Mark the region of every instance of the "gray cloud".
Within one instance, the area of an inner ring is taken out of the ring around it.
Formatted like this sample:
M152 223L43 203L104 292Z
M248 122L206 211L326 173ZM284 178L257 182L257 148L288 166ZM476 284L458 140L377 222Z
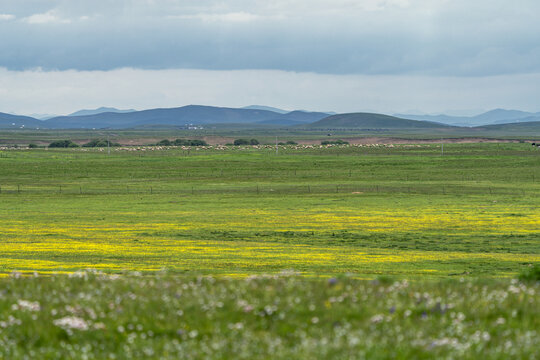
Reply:
M483 76L540 72L540 3L534 0L522 0L518 5L499 0L456 1L440 0L302 0L292 1L232 0L227 2L212 0L133 0L127 1L99 0L88 2L61 0L3 0L1 13L10 15L9 19L0 19L0 65L14 71L40 67L46 69L107 70L124 67L151 69L184 68L218 70L264 69L335 74L360 74L383 75L415 74L441 76Z

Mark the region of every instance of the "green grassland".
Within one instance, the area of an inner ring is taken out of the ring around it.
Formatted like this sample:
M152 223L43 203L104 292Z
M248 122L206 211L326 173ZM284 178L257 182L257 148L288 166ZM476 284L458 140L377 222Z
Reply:
M0 271L6 274L14 271L50 273L92 268L113 272L128 270L155 271L164 268L177 273L192 272L241 276L293 269L303 274L328 276L349 273L361 278L372 278L381 274L412 278L436 278L458 276L483 277L512 277L524 267L540 260L540 210L537 205L540 186L540 152L526 144L446 144L443 156L439 145L280 147L278 156L272 147L233 147L218 149L150 149L135 151L114 149L109 157L105 151L83 149L3 151L0 155Z
M517 274L540 262L540 152L526 143L493 144L445 144L443 153L440 145L320 146L280 146L278 155L272 146L185 148L113 148L109 156L104 148L0 150L0 359L452 359L534 359L539 357L540 282L515 280Z

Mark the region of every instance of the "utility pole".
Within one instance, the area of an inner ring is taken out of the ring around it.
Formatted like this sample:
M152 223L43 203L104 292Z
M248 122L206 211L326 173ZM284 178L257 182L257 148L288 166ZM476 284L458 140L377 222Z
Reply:
M444 145L442 137L441 139L441 156L445 155L444 154Z
M276 146L275 144L276 148L276 155L278 155L278 144L277 135L276 137L276 144L275 142Z
M109 137L109 133L107 133L107 146L108 154L110 157L110 144Z

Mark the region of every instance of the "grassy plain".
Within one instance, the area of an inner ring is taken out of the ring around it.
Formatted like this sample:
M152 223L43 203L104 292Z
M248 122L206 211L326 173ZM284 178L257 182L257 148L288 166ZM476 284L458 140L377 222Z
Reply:
M537 205L540 186L540 153L527 144L445 144L443 157L439 144L382 146L281 147L278 156L270 146L202 149L114 149L109 157L105 151L84 149L64 150L11 150L0 153L0 271L5 274L15 271L49 273L91 268L112 272L127 270L154 271L165 268L174 273L195 272L205 274L243 276L293 269L303 274L330 276L347 272L361 278L372 278L382 274L409 278L474 277L512 277L524 267L540 260L540 209Z
M476 359L539 358L540 283L514 281L516 273L539 262L540 244L540 152L527 144L444 144L444 156L439 145L333 146L280 146L278 156L271 146L246 147L178 148L118 148L111 151L92 149L48 150L6 150L0 152L0 275L0 359L269 359Z

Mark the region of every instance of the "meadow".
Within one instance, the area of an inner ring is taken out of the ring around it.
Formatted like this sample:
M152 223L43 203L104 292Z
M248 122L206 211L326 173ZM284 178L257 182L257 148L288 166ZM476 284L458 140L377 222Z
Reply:
M517 274L540 262L540 211L537 205L540 188L540 152L526 143L460 144L441 144L293 146L275 146L126 147L107 149L0 149L0 358L18 359L243 358L309 359L438 358L539 358L539 283L516 281Z
M3 151L0 158L0 199L1 273L8 274L13 271L49 273L91 268L113 272L122 270L189 272L242 276L293 269L303 274L327 276L349 273L366 279L382 274L411 278L459 276L507 277L515 275L520 269L539 260L540 240L540 211L537 205L540 186L540 153L526 144L446 144L444 156L438 145L336 146L282 146L277 156L272 146L200 148L116 148L109 156L106 151L84 149Z

